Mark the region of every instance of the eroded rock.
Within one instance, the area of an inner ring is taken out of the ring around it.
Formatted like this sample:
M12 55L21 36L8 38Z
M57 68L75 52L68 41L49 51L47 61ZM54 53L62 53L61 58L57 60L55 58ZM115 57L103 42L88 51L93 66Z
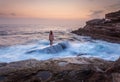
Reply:
M5 76L0 76L0 82L2 82L7 78Z
M49 71L40 71L36 74L36 78L37 77L41 79L41 81L47 81L51 79L52 77L52 73Z
M120 21L120 9L119 11L106 14L105 16L106 18L111 20L114 21Z
M6 63L0 63L0 67L6 66L8 64Z
M102 59L94 58L77 57L73 57L71 58L65 58L51 59L44 61L40 61L33 59L21 61L16 62L12 62L6 65L7 66L0 67L0 82L110 82L114 79L117 80L115 79L119 80L119 61L118 59L114 64L114 62L108 61ZM112 72L111 69L108 69L108 68L112 68ZM117 72L116 70L115 72L116 68L118 69ZM111 65L112 65L114 66L111 67ZM114 67L115 65L116 67ZM114 68L115 70L113 70Z
M90 36L95 39L100 39L112 42L116 42L120 43L120 11L116 11L118 12L115 12L107 14L106 14L105 18L106 17L105 19L94 19L86 22L86 26L85 24L84 28L81 28L77 30L72 32L73 33L84 36Z

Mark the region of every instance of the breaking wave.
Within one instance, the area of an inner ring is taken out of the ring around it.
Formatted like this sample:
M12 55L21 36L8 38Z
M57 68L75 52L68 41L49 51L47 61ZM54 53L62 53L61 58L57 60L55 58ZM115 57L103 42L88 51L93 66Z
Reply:
M49 45L49 41L47 40L41 40L37 42L32 44L17 45L1 48L0 49L0 62L9 62L23 60L28 59L32 59L45 60L52 58L70 57L76 56L87 57L96 57L108 60L112 60L113 61L119 58L120 56L120 44L115 43L111 43L103 41L96 40L90 41L81 42L67 41L60 42L56 43L52 46Z

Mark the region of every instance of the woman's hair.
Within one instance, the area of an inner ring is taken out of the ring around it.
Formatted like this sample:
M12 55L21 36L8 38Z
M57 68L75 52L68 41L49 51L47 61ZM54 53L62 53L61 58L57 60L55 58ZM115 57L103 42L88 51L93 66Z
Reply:
M50 31L50 35L54 34L52 33L54 32Z

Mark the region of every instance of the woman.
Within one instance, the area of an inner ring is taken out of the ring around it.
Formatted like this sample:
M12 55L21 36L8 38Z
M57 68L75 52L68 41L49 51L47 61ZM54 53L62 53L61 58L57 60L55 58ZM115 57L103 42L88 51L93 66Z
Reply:
M54 38L53 32L51 31L50 30L49 37L50 45L52 46Z

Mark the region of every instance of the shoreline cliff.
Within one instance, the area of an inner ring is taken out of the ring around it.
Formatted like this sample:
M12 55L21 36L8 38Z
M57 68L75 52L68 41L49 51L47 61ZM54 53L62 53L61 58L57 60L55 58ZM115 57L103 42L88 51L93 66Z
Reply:
M105 17L105 19L94 19L86 22L86 26L85 24L84 28L80 28L77 30L71 32L73 33L84 36L89 36L93 38L94 39L99 39L111 42L115 42L120 43L120 9L119 11L106 14Z

